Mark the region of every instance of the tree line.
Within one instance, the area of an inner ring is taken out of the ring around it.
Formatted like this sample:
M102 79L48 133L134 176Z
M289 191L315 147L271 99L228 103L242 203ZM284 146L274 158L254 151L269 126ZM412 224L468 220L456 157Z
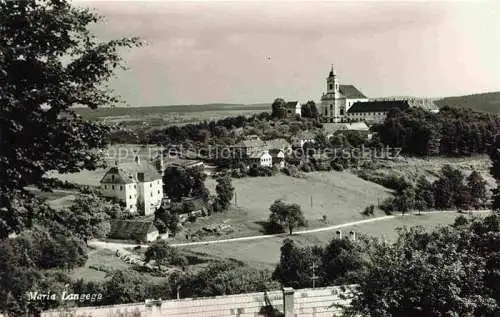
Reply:
M463 109L444 107L437 113L432 113L420 108L410 108L404 111L397 109L391 110L383 123L373 128L378 134L382 143L389 146L401 148L404 154L420 156L442 155L447 156L466 156L476 154L487 154L494 141L495 136L500 132L500 118L495 114L476 112L470 109Z

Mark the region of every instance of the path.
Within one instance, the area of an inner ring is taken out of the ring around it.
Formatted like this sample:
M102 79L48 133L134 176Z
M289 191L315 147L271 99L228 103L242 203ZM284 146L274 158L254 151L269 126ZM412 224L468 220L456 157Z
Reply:
M171 244L171 246L177 247L192 246L216 244L263 239L288 236L285 232L280 234L258 235L254 236L235 238L216 240L179 243ZM392 219L396 217L408 216L412 214L408 214L404 215L399 214L395 215L391 215L357 221L336 225L313 229L302 230L294 232L294 235L298 235L314 233L333 230L357 225L379 221ZM136 246L136 244L132 244L115 242L111 242L92 240L94 241L89 241L89 245L92 246L110 249L114 251L119 250L131 254L131 252L126 251L125 248L132 248ZM448 211L433 211L422 213L426 215L440 213L456 213L458 211L450 210ZM492 212L490 210L473 210L474 213Z

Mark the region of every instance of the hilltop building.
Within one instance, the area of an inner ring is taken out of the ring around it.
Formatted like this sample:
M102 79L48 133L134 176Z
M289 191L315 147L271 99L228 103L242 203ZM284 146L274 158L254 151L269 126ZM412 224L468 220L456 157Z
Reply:
M321 108L320 112L326 122L341 122L346 117L346 113L354 103L368 101L368 98L353 85L340 85L333 66L332 67L326 80L327 84L327 91L321 96Z
M296 101L290 101L285 104L284 107L286 111L286 116L289 117L297 116L297 114L300 118L302 111L302 107L300 102Z
M163 198L163 187L162 176L157 169L147 162L141 162L139 156L136 156L134 162L117 164L118 162L106 172L100 182L100 189L103 196L108 197L115 198L125 203L126 209L130 212L145 215L153 214L156 209L160 206Z
M397 98L368 99L362 92L352 85L341 85L333 67L333 65L326 80L327 86L327 91L321 96L321 106L320 113L324 122L335 123L341 122L364 121L368 123L377 123L384 120L391 109L396 108L403 110L413 107L419 107L431 112L435 113L439 112L439 109L432 100L420 98L405 97Z

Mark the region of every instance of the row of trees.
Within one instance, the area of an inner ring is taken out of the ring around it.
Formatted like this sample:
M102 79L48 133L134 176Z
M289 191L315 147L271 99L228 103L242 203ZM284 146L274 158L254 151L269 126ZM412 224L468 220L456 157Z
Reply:
M497 115L475 112L470 109L460 109L443 107L437 115L420 108L410 108L404 111L395 109L389 112L384 122L375 128L384 144L393 147L402 148L403 153L420 156L437 155L455 156L460 155L470 155L478 153L489 153L489 147L494 141L496 134L500 132L500 119Z
M475 209L486 208L488 199L487 195L486 182L479 172L474 171L467 177L459 170L447 165L442 168L439 178L432 183L423 175L417 181L415 185L400 178L399 182L394 183L399 184L397 188L392 188L396 190L394 198L389 198L382 202L380 208L387 212L399 211L405 213L412 210L425 211L433 209L451 209L455 208L468 210L472 208Z

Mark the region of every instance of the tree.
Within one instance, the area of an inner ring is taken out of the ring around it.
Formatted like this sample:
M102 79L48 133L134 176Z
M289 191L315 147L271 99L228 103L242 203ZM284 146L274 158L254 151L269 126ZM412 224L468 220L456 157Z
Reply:
M454 207L467 207L470 203L467 199L467 187L465 186L463 173L459 170L454 168L449 165L445 165L441 171L441 176L433 184L433 189L435 201L435 206L442 209Z
M16 2L1 0L0 5L0 46L2 50L0 57L0 138L0 200L1 218L7 225L0 228L9 232L19 232L29 219L29 215L18 212L15 200L30 202L24 191L25 186L39 184L47 171L56 170L62 173L76 172L82 169L93 169L99 166L101 154L94 149L105 148L109 129L102 125L85 121L76 115L72 107L77 104L95 108L116 103L118 99L110 93L105 83L112 77L115 68L124 66L119 54L119 48L139 45L137 39L122 39L105 42L98 40L87 28L92 23L99 22L101 18L89 10L72 6L67 0L57 0L37 1L33 0ZM19 25L24 31L19 32Z
M496 214L483 219L476 219L469 225L452 226L440 228L430 233L419 227L400 231L398 240L393 244L379 242L373 245L367 254L368 262L359 281L358 293L347 310L347 314L378 317L385 316L438 316L446 313L458 316L482 316L489 317L498 316L500 309L497 292L500 279L498 272L498 252L494 251L500 242L499 227L499 219Z
M404 214L414 209L415 207L415 191L413 187L410 187L405 189L394 198L394 206L396 209Z
M229 175L225 175L217 178L216 193L217 195L215 201L214 211L224 211L228 209L233 198L234 193L234 189L231 179Z
M146 297L146 289L143 276L135 270L118 270L108 274L107 278L103 284L104 293L105 295L102 304L107 305L126 303L130 303L144 301Z
M472 207L477 209L485 206L487 201L486 186L486 182L478 171L473 171L466 179L467 184L467 188L470 196L470 202Z
M317 118L319 115L318 110L314 101L308 101L307 103L303 104L302 103L301 111L301 115L302 117L313 118Z
M163 177L164 191L169 198L177 202L181 201L183 197L199 197L207 201L209 193L204 184L206 176L203 172L198 169L185 169L181 167L171 166L166 169Z
M81 193L74 201L72 205L68 209L64 209L60 211L55 211L52 219L68 229L67 230L71 232L86 242L90 239L106 237L111 229L109 213L115 208L115 205L101 198L94 193Z
M178 258L177 250L170 246L166 240L159 239L153 242L148 248L145 253L145 262L147 263L154 260L158 266L158 269L160 269L162 265L166 265L171 263L172 259Z
M301 209L299 205L295 204L288 204L280 200L276 200L270 207L269 224L280 227L283 230L284 227L288 228L289 233L291 236L293 229L299 226L303 226L306 224L304 216Z
M353 283L357 283L358 281L359 272L364 268L366 264L364 259L367 247L369 241L359 239L355 242L347 238L340 239L334 238L330 242L322 252L321 265L319 268L319 273L323 281L327 285L333 285Z
M178 214L174 213L173 210L165 210L161 205L155 212L155 221L161 221L172 236L175 237L176 233L180 230L179 226L179 222L180 222ZM160 231L160 233L166 233L161 231Z
M292 239L285 239L281 247L280 260L273 273L272 277L286 287L301 288L312 287L313 269L314 264L318 267L321 263L321 259L323 252L322 247L309 247L301 248L296 245ZM317 285L322 285L322 281L317 281ZM316 274L320 275L317 270Z
M181 286L180 291L183 297L204 296L228 295L253 292L261 292L270 289L275 289L280 287L278 283L272 280L270 272L266 270L259 270L239 265L234 262L214 262L196 274L184 274L183 278L176 277L173 282Z
M415 193L415 208L420 212L429 210L434 207L434 195L432 185L425 176L421 176L417 182Z
M493 201L492 206L493 210L498 211L500 210L500 134L495 137L494 143L491 148L489 155L491 162L492 160L492 165L490 168L490 173L495 180L497 187L493 191Z
M272 108L271 117L274 118L285 118L286 116L286 111L285 106L286 102L285 100L281 98L276 98L272 104Z

